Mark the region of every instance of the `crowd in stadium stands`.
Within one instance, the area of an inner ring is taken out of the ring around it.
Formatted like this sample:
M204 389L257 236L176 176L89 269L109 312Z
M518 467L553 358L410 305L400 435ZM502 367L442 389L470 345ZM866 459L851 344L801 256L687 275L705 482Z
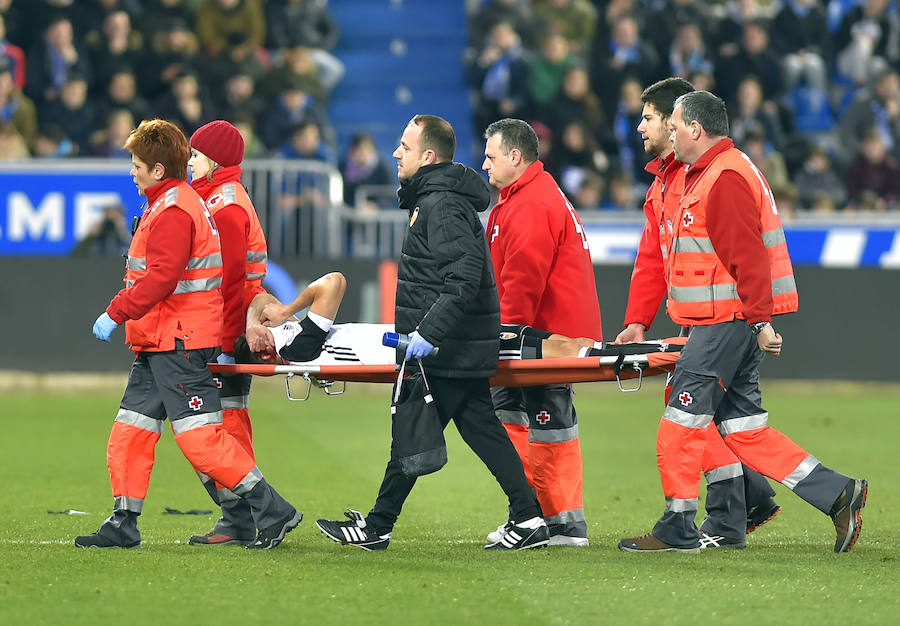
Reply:
M464 61L468 84L473 93L475 129L505 116L530 120L541 138L543 161L579 208L638 209L651 176L643 170L647 158L638 132L642 89L657 79L676 74L725 98L732 118L733 137L765 173L785 214L797 208L826 212L847 209L884 210L900 207L900 0L465 0L470 13L470 48ZM126 156L121 145L139 120L156 116L175 121L187 134L216 117L232 120L245 137L248 157L314 158L341 167L350 203L357 185L395 182L367 135L356 136L339 162L335 132L327 113L331 90L343 77L344 67L333 53L339 32L324 0L0 0L0 158L99 156Z
M316 157L336 165L334 132L326 111L330 92L343 76L343 65L331 52L340 34L323 0L0 0L0 158L95 156L128 156L121 145L139 120L159 116L177 123L188 136L202 124L221 117L234 121L244 135L248 158L273 155L295 158L307 157L301 137L310 124L328 150L316 150Z
M770 182L782 211L891 210L900 207L900 3L894 0L734 0L714 2L686 0L477 0L469 1L471 45L467 60L467 78L475 97L474 122L479 129L501 116L529 119L540 134L544 162L578 208L639 209L651 176L643 169L648 159L636 130L642 110L640 92L650 83L674 74L688 79L699 89L711 90L727 102L735 143L751 157Z

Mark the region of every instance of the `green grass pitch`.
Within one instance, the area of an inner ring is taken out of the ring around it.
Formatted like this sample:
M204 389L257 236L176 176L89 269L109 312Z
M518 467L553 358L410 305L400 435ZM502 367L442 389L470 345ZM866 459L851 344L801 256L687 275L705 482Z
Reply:
M647 380L639 393L622 394L610 383L578 386L576 395L584 459L585 505L591 540L590 548L552 548L508 554L482 551L484 536L506 518L505 498L495 482L451 426L447 431L450 461L442 471L418 481L386 552L370 553L333 543L315 529L315 518L338 518L346 507L367 511L376 496L389 446L388 386L349 385L346 395L328 398L315 389L309 403L285 400L280 380L257 379L251 405L259 465L273 485L306 514L303 522L277 550L256 552L233 547L206 548L186 545L190 533L209 530L216 517L164 514L166 506L181 510L213 508L192 470L178 450L168 429L157 449L157 463L141 523L144 545L140 550L78 550L71 543L75 535L94 531L108 514L112 502L105 463L105 443L125 381L76 390L64 380L50 377L48 385L28 392L13 384L2 391L0 534L0 624L408 624L897 624L900 607L900 453L900 386L768 383L763 387L771 422L837 471L869 479L870 489L861 538L850 554L834 554L831 521L777 484L777 500L785 508L779 517L750 536L748 550L679 554L625 554L615 549L619 538L647 532L664 508L655 459L655 432L661 410L661 379ZM88 515L51 515L48 510L85 510Z

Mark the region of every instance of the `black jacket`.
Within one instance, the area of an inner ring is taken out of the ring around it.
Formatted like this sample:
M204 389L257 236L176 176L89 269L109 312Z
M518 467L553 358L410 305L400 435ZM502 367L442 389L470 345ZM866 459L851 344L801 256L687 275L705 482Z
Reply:
M477 213L489 207L490 194L486 183L476 171L459 163L439 163L421 168L412 178L402 181L399 193L400 207L408 211L411 221L404 240L398 271L395 318L397 332L408 334L417 329L420 335L439 348L439 353L424 360L428 373L438 376L469 378L491 376L496 372L499 346L499 299L483 227Z

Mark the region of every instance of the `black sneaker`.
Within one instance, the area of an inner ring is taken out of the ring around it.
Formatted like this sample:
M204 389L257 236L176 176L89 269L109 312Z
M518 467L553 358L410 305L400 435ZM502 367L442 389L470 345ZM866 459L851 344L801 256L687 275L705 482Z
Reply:
M120 543L109 538L98 531L90 535L82 536L77 536L74 541L75 547L86 548L120 548L129 549L138 548L142 545L140 540L129 543Z
M244 539L212 530L202 535L193 535L189 538L188 545L208 545L212 546L231 545L247 545L254 542L254 539Z
M866 480L858 479L851 479L842 493L838 498L832 508L830 515L833 521L836 532L836 540L834 548L835 553L848 552L852 548L858 539L862 524L861 509L865 506L868 486Z
M335 521L319 519L316 523L321 532L336 542L346 545L356 546L368 551L385 550L389 545L391 534L387 533L382 535L377 534L373 529L367 527L365 518L360 512L350 509L344 513L349 521Z
M281 522L259 531L256 539L244 547L248 549L271 549L277 547L284 539L286 534L298 526L303 517L302 513L295 510L294 513L286 518Z
M744 549L747 545L745 540L741 539L736 539L715 535L710 535L701 530L699 542L701 549L722 548Z
M542 517L536 517L518 524L510 523L504 526L504 531L501 535L499 540L483 547L487 550L520 550L544 547L550 543L549 530Z
M781 512L781 508L772 498L768 498L765 502L749 509L747 513L747 526L746 533L749 534L758 528L770 521Z

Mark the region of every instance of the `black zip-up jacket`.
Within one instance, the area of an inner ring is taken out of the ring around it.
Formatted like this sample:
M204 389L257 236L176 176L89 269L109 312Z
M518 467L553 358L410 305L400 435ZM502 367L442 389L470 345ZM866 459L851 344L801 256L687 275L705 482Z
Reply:
M408 334L417 329L421 336L440 349L438 354L422 361L430 375L460 378L476 378L495 375L498 361L500 319L498 295L484 230L477 213L489 207L490 195L486 182L475 170L461 164L446 162L423 167L410 179L401 181L399 192L399 207L408 211L411 221L404 240L398 271L395 317L396 331Z

